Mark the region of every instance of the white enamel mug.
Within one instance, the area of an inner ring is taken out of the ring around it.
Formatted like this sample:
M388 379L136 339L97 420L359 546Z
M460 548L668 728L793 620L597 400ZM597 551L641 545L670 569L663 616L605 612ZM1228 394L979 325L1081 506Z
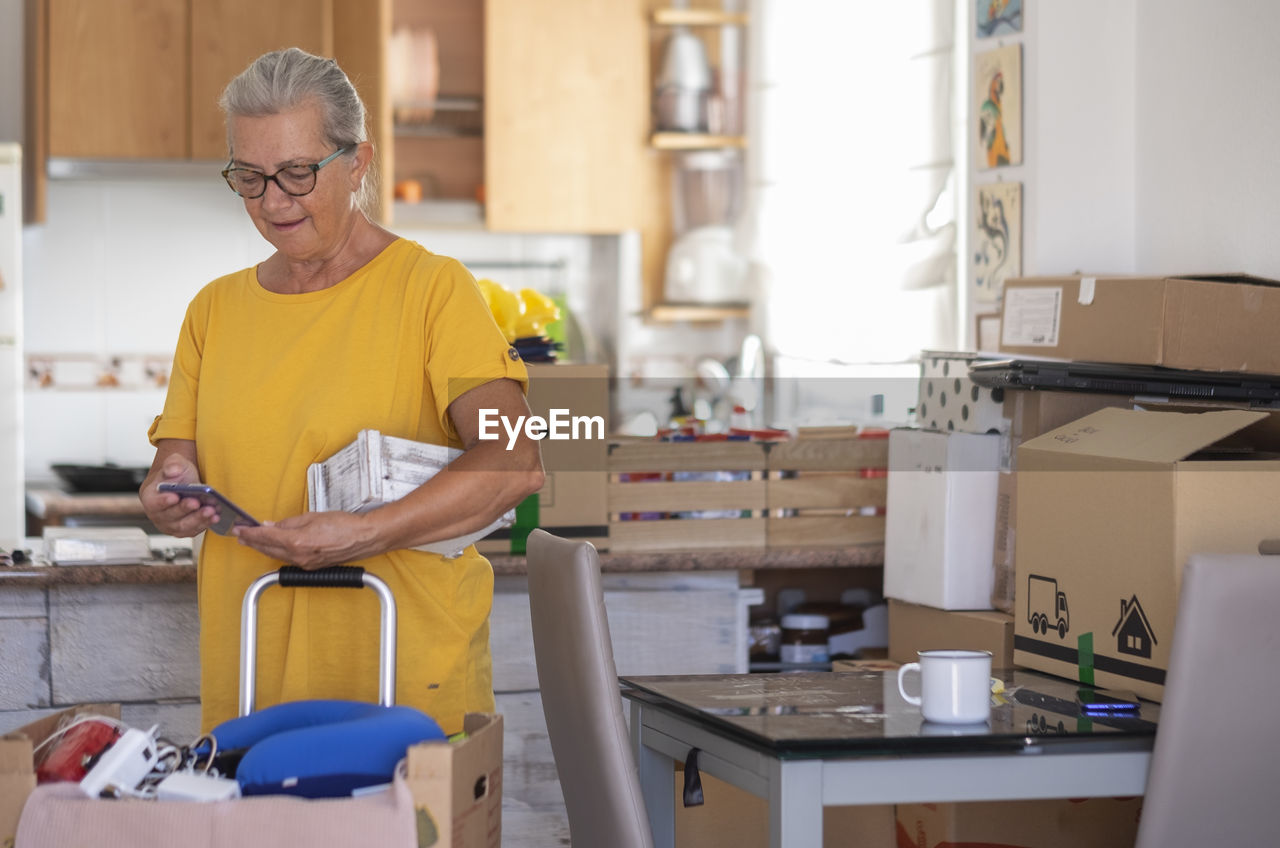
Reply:
M908 663L899 668L897 679L900 694L909 703L921 707L921 712L926 721L949 724L970 724L988 721L990 710L991 676L992 654L987 651L962 650L928 650L918 652L919 662ZM904 678L910 671L918 671L921 679L921 697L909 695L904 686Z

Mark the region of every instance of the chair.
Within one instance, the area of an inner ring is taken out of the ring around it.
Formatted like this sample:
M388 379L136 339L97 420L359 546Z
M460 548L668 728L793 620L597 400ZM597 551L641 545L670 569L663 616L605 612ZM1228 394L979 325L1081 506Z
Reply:
M1280 556L1191 555L1184 573L1162 707L1137 841L1138 848L1174 848L1178 846L1255 845L1275 844L1275 814L1280 802L1280 733L1273 710L1280 701L1280 629L1276 623L1280 591Z
M568 541L536 529L527 539L528 581L535 659L548 732L568 814L571 842L575 847L652 848L653 842L622 708L603 595L598 554L590 543Z

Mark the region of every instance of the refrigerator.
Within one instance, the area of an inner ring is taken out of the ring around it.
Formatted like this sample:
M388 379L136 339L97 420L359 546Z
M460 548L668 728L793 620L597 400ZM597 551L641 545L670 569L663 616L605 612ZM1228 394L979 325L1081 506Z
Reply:
M25 533L25 515L23 421L23 359L22 242L21 147L12 143L0 143L0 548L10 550L21 546Z

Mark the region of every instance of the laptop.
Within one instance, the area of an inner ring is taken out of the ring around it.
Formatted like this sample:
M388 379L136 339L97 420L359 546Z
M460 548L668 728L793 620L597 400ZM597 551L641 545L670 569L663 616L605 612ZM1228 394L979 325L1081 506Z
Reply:
M969 379L981 386L995 388L1068 390L1142 396L1171 400L1201 400L1245 403L1257 407L1280 408L1280 376L1172 369L1155 366L1086 362L1021 359L979 361L970 364Z

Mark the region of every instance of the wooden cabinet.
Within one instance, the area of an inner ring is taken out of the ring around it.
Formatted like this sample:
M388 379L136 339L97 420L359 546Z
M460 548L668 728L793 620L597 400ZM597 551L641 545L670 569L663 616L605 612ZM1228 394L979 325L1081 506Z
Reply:
M98 0L46 0L48 22L45 49L48 60L48 155L56 157L146 159L222 159L227 152L218 96L228 81L258 55L272 49L294 46L325 55L332 53L333 0L274 0L270 4L248 0L131 0L109 3Z
M49 155L60 157L143 158L178 158L188 154L188 99L186 89L190 0L130 0L124 3L103 3L98 0L48 0Z
M221 159L227 156L225 125L218 101L227 83L259 56L269 51L294 46L319 55L333 55L333 0L216 0L191 0L190 61L190 159Z
M643 11L636 2L597 2L593 0L556 0L530 4L525 0L486 0L486 41L485 158L487 221L495 229L536 231L550 226L556 230L591 233L617 232L637 227L642 217L642 188L648 81Z
M644 41L645 15L642 0L541 0L537 4L521 0L440 0L430 3L395 0L391 27L433 31L439 63L438 95L434 103L370 103L373 112L433 115L429 122L398 121L384 143L383 174L393 182L413 180L422 188L423 200L482 201L486 226L497 231L611 233L637 228L643 219L648 59ZM471 120L453 113L460 109L475 110ZM390 89L373 94L390 99Z

